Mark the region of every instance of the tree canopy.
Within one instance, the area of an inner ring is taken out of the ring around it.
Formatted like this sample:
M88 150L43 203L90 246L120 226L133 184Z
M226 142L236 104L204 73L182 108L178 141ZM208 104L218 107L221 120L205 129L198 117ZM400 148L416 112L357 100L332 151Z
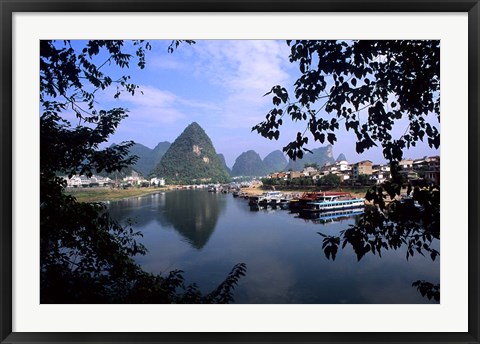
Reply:
M67 182L57 175L83 175L90 176L94 173L119 171L136 161L136 156L129 156L129 149L134 142L125 142L100 150L100 144L107 141L127 114L127 108L104 108L98 101L96 95L110 87L116 87L114 99L123 94L135 95L139 87L131 82L128 75L113 75L135 64L140 68L145 67L145 52L151 49L150 43L138 40L129 42L119 41L89 41L79 48L79 42L45 40L40 42L40 129L41 133L40 168L40 226L41 254L40 261L41 303L212 303L232 301L233 289L239 278L245 274L245 264L238 264L218 287L207 295L202 295L196 285L184 286L182 272L177 270L165 276L146 273L134 262L133 256L147 252L136 240L141 235L130 226L123 227L111 219L105 206L98 203L80 203L73 197L63 193ZM168 50L173 51L180 42L174 40ZM74 125L68 120L69 116L79 123Z
M378 207L368 208L361 221L338 235L328 236L323 234L323 249L328 258L335 259L338 247L343 240L342 246L351 245L359 260L368 252L381 255L382 250L395 249L405 245L407 249L407 259L417 253L423 255L427 252L434 261L439 253L432 245L433 240L440 239L440 185L414 186L400 174L399 163L404 156L404 150L415 146L424 139L432 149L440 147L440 40L297 40L286 42L290 48L289 61L298 66L299 76L293 85L293 92L283 85L274 85L266 95L272 96L273 107L267 114L265 120L251 128L267 139L279 139L282 126L289 117L293 121L306 122L305 132L298 132L295 138L282 149L292 159L301 158L310 151L307 147L310 138L321 143L327 141L333 145L337 140L337 133L342 127L356 135L356 152L362 153L371 148L380 146L384 157L390 164L391 179L381 185L372 186L364 196ZM429 298L439 299L440 286L424 281L416 281L412 285ZM401 201L395 198L401 194L402 187L407 190L405 199ZM400 136L394 134L399 125L402 129ZM387 206L385 200L388 196L391 201Z
M340 185L341 181L341 177L335 174L330 173L326 175L321 177L318 184L323 185L338 187Z
M440 144L440 136L438 127L426 120L427 115L434 114L440 123L440 40L355 40L351 41L333 40L316 41L308 40L286 41L291 48L289 61L298 65L300 75L294 84L293 97L285 87L276 84L266 95L271 95L274 108L269 111L264 121L256 125L251 129L270 139L278 139L286 116L295 121L306 121L306 132L296 134L298 136L282 149L293 159L302 158L309 140L306 134L308 132L314 140L323 143L327 141L333 144L337 141L336 132L342 124L347 131L353 131L357 137L356 150L359 154L374 146L381 145L385 159L389 161L400 161L403 156L403 149L413 146L419 141L427 140L430 147L438 148ZM406 128L404 134L397 138L392 135L393 126L401 120L406 121Z

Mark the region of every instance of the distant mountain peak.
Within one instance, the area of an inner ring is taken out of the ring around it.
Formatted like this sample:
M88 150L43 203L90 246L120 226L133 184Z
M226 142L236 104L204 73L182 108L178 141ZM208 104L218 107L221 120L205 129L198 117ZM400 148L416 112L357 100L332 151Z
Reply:
M253 150L249 150L244 152L238 156L232 168L232 176L264 176L268 174L267 170L264 163L260 157L258 153Z
M167 141L163 141L161 142L160 142L155 146L153 150L155 150L165 147L166 145L168 150L168 146L169 147L171 143Z
M339 155L336 160L336 162L345 161L347 160L344 154L342 153L340 154Z
M164 141L157 144L154 149L150 149L150 148L144 145L139 143L135 143L130 147L129 151L129 155L134 155L139 157L135 164L131 165L127 168L122 169L122 173L126 175L130 175L132 170L139 171L145 178L160 161L164 153L166 152L170 145L169 141ZM111 147L117 146L113 142L110 146Z
M225 158L223 154L219 153L218 152L218 156L222 163L226 171L231 175L231 169L227 166Z
M195 130L199 131L204 132L203 128L196 122L193 122L189 124L184 130L184 132L186 131Z
M287 165L289 163L288 162L283 153L279 150L275 150L267 155L263 160L263 162L266 168L269 173L283 171Z
M189 184L193 183L224 182L228 181L230 177L215 149L209 137L197 122L191 122L170 146L153 172L159 177L163 177L170 183Z
M316 163L320 167L324 166L327 163L333 163L336 161L333 157L333 148L331 144L323 147L315 148L310 151L313 153L305 153L302 159L290 160L285 168L287 170L299 171L303 170L305 164Z

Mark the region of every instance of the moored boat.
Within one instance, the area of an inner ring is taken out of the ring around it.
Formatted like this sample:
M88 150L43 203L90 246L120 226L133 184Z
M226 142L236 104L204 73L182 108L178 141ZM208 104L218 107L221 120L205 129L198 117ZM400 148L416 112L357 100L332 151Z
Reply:
M305 208L308 203L317 201L321 199L326 196L350 197L351 197L350 193L346 192L327 192L314 191L310 192L305 192L299 197L292 199L289 203L289 209L294 212L299 211Z
M352 197L348 195L338 195L331 194L329 195L325 194L320 196L314 201L306 202L305 206L300 211L305 213L312 212L322 212L340 210L356 208L364 207L365 203L365 199Z
M318 192L304 192L300 197L292 199L289 203L289 209L293 211L297 211L305 207L305 206L308 202L315 201L317 198Z
M277 203L277 200L279 203L282 197L283 196L281 192L277 191L269 191L267 192L260 194L262 195L250 196L249 199L249 204L250 206L255 205L265 206L271 204L273 202Z
M219 187L220 186L216 185L211 184L209 185L208 186L207 191L210 192L217 192Z

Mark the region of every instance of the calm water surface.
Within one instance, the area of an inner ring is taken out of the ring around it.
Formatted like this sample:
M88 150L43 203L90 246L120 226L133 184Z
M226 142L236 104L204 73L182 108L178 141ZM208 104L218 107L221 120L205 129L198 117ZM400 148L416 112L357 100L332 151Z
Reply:
M111 215L123 224L130 220L134 221L134 227L145 235L138 240L146 246L148 253L137 258L137 262L148 272L165 274L174 269L182 269L187 283L196 283L203 292L209 292L222 282L235 264L242 262L247 264L247 275L241 278L235 292L235 302L267 304L306 303L322 304L341 303L429 303L434 302L422 297L411 285L415 280L426 280L433 283L439 283L439 258L435 262L418 255L406 261L404 249L383 252L382 258L368 253L359 263L350 246L339 250L335 261L327 260L322 249L322 237L317 233L334 234L356 222L356 216L339 221L323 224L302 219L286 210L269 210L251 211L245 199L233 198L231 194L216 194L201 190L179 190L109 203Z

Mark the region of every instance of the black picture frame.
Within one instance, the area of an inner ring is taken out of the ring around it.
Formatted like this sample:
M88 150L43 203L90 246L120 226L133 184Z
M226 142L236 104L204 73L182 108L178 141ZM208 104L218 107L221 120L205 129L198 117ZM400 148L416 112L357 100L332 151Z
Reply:
M480 244L478 232L479 224L478 199L480 192L478 179L480 155L478 134L480 133L479 118L480 73L479 64L480 58L479 27L480 5L479 0L424 0L420 1L408 0L387 1L383 0L297 0L234 0L230 1L212 0L138 0L85 0L81 1L55 0L0 0L1 21L0 58L0 102L1 106L0 125L0 218L1 222L0 237L0 343L189 343L212 342L259 343L356 343L360 342L401 343L479 343L479 250ZM12 15L16 12L195 12L463 12L468 13L468 129L469 186L468 195L468 251L469 260L468 271L468 333L384 333L380 332L360 333L158 333L30 333L12 332L12 237L13 233L12 216L12 31Z

